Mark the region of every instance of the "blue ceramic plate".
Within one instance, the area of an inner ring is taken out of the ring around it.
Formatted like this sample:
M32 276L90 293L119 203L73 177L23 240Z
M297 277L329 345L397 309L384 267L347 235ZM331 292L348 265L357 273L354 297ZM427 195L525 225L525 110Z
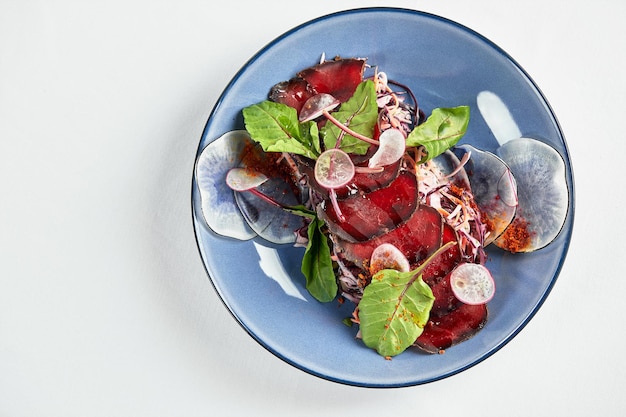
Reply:
M218 236L207 227L202 216L197 179L193 180L192 200L193 218L198 247L209 277L222 300L234 317L255 340L281 359L306 372L333 381L357 386L378 387L396 387L423 384L456 374L486 359L513 338L530 320L549 294L563 264L570 240L573 222L573 182L567 147L557 121L542 93L522 68L496 45L468 28L440 17L411 10L391 8L366 8L337 13L318 18L295 28L274 40L249 60L227 86L211 113L198 147L198 156L206 145L228 131L243 128L241 108L266 99L269 88L277 82L291 78L296 72L318 62L321 56L364 57L394 79L410 87L427 115L433 108L471 105L472 116L464 142L485 150L495 151L497 142L476 107L476 95L485 89L496 93L508 106L522 133L551 144L565 159L570 201L566 222L556 241L535 253L513 255L490 247L488 265L497 282L497 295L489 304L490 318L485 328L471 339L449 349L443 355L431 355L410 349L389 362L354 338L356 330L341 322L352 313L353 305L317 302L306 291L300 265L303 249L289 246L272 246L261 240L240 241Z

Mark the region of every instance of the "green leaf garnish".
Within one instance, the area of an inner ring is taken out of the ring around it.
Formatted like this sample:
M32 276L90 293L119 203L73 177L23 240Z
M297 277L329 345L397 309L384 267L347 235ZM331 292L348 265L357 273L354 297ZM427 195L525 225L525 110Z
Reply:
M316 214L315 212L309 209L302 205L297 205L295 206L288 206L284 208L286 211L292 213L292 214L311 219L315 219L317 215Z
M333 117L357 133L371 138L373 135L378 115L378 108L376 100L377 96L374 82L370 80L366 80L359 84L351 98L342 104L337 111L332 112ZM370 147L370 144L345 133L340 145L340 149L348 153L364 155ZM321 130L321 132L326 149L334 148L338 138L342 131L336 126L331 123L327 123Z
M245 126L252 139L260 144L265 152L287 152L301 155L314 159L320 154L319 134L317 126L314 121L299 124L297 113L295 109L281 103L277 103L267 100L247 107L242 110Z
M302 261L301 270L306 279L306 288L314 298L321 302L328 302L333 300L337 294L338 288L333 268L328 239L321 229L324 225L324 221L316 217L311 222L308 227L308 236L309 240Z
M365 289L362 299L359 304L359 316L363 340L367 347L374 348L381 356L394 356L402 352L418 338L427 322L434 301L434 297L430 288L422 279L421 275L416 276L414 272L401 272L394 270L384 270L376 274L369 285Z
M360 331L365 345L376 350L382 356L391 357L401 353L414 343L421 334L428 320L434 302L434 298L431 288L422 280L422 271L429 263L456 242L450 242L441 247L415 270L407 272L401 272L391 269L387 269L380 271L373 276L371 283L365 287L359 306Z
M417 126L408 136L406 142L406 147L412 147L423 146L427 153L426 157L420 162L424 162L437 156L454 146L465 133L469 122L470 112L469 106L460 106L452 108L437 108L433 110L431 114L425 122Z

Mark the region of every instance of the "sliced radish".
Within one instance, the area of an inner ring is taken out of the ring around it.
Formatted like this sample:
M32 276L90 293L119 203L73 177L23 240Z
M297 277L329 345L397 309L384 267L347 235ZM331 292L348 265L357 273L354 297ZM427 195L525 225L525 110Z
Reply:
M229 170L239 165L243 154L253 143L246 131L242 130L234 130L226 133L207 145L202 151L197 161L195 173L201 199L202 215L207 225L217 234L243 240L251 239L257 235L247 224L235 201L234 192L226 185L225 178Z
M474 305L484 304L490 301L493 297L495 293L495 283L491 274L487 268L483 264L469 263L464 263L457 266L452 272L450 276L450 282L452 290L457 299L465 304Z
M342 103L330 94L318 94L309 98L304 104L299 115L299 120L301 123L315 119L339 106Z
M384 131L379 138L380 145L376 152L370 159L368 163L369 168L380 167L392 164L400 159L404 155L406 148L406 141L405 136L401 130L393 128Z
M490 152L480 150L468 144L457 146L455 151L464 156L469 156L465 167L470 183L475 202L488 220L491 226L491 230L484 242L484 246L488 245L501 235L510 224L515 216L518 204L517 185L510 168L501 158Z
M569 203L569 191L566 176L566 166L563 158L556 149L546 143L530 138L517 138L509 141L496 150L497 155L508 165L517 183L518 197L518 204L515 220L494 243L500 248L513 252L529 252L543 248L556 239L564 224L568 213Z
M355 172L354 164L347 153L339 149L333 148L322 153L318 158L315 165L314 173L316 181L323 187L330 189L335 189L344 186L350 182L354 176Z
M226 180L227 185L232 189L236 191L246 191L257 187L267 181L268 177L261 173L245 168L233 168L227 173Z
M383 269L393 269L402 272L408 272L410 269L410 265L408 260L404 254L395 246L389 243L383 243L376 248L373 252L370 259L370 273L373 275Z
M235 193L235 199L240 210L248 224L260 237L272 243L281 244L294 243L297 236L295 232L303 228L306 224L303 217L290 212L288 208L301 204L301 200L294 194L290 184L278 177L272 177L255 188L251 188L247 191Z

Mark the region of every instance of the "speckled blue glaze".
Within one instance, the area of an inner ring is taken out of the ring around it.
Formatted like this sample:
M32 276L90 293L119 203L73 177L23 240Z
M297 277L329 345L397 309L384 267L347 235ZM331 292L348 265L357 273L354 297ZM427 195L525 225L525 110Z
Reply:
M318 18L295 28L274 40L249 60L227 86L211 113L198 147L198 155L206 145L227 131L243 127L241 108L266 99L269 88L275 83L292 77L297 71L316 63L321 56L366 57L370 65L376 65L393 79L408 85L414 92L423 110L429 115L432 108L471 105L472 115L467 134L461 141L492 152L498 145L476 107L476 95L483 90L493 91L507 104L523 135L534 137L552 145L565 159L570 201L567 219L559 236L551 245L535 253L513 255L490 247L488 265L497 283L497 294L489 305L490 317L486 327L473 338L448 350L442 355L429 355L416 350L409 350L388 362L354 338L357 328L348 328L341 320L350 315L354 306L348 302L339 308L337 303L321 304L308 295L299 267L303 249L275 246L285 269L306 301L286 294L278 283L263 274L254 243L271 246L261 240L243 242L215 235L203 222L196 180L192 184L193 219L199 250L209 276L217 292L234 317L253 338L281 359L309 373L335 382L368 387L397 387L423 384L451 376L484 360L511 340L532 318L552 289L565 259L572 231L574 215L574 186L567 146L554 114L539 89L521 67L499 47L470 29L444 18L412 10L392 8L365 8L342 12Z

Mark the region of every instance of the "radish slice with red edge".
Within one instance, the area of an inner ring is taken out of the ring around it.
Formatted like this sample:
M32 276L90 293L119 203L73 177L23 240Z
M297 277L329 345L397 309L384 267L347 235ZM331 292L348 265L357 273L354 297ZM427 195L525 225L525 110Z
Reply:
M355 166L347 153L339 149L333 148L324 152L317 158L314 170L315 180L323 187L329 189L335 189L343 186L349 183L355 175Z
M250 148L253 143L248 133L244 130L235 130L226 133L207 145L202 151L197 161L195 174L201 201L201 213L208 227L214 232L220 235L242 240L248 240L258 235L248 225L238 207L235 200L235 193L227 186L225 178L229 170L240 165L245 150Z
M373 252L370 259L370 274L374 275L381 270L386 269L393 269L402 272L408 272L410 269L410 265L408 260L404 254L395 246L389 243L383 243L376 248Z
M459 265L451 272L450 279L451 288L456 298L463 303L471 305L478 305L487 303L492 299L495 293L495 283L489 270L483 264L469 263L464 263Z
M368 163L369 168L379 167L389 165L399 160L404 155L406 148L406 140L405 136L401 130L393 128L385 130L380 136L379 139L380 144L378 149L370 159Z
M245 168L233 168L227 173L226 180L227 185L232 189L236 191L246 191L255 188L264 183L268 180L268 177L261 173Z

